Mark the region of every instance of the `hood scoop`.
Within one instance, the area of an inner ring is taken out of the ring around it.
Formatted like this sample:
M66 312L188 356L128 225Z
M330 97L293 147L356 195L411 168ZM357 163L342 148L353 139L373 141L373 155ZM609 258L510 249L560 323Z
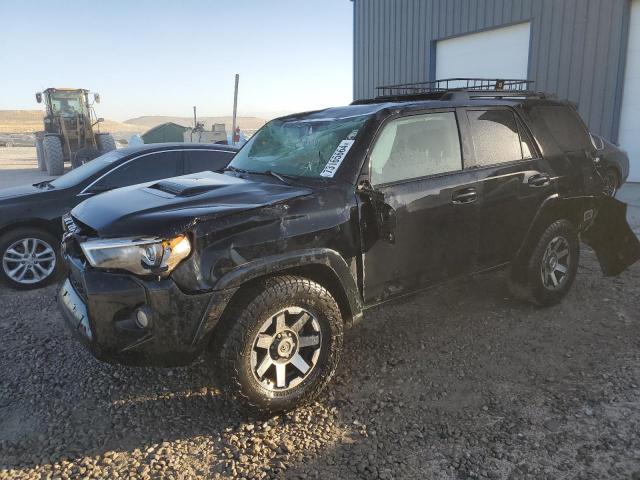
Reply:
M225 175L219 175L213 174L217 176L196 177L192 176L179 177L160 181L146 188L156 192L161 192L183 198L196 196L205 193L227 186L230 184L243 182L242 181Z

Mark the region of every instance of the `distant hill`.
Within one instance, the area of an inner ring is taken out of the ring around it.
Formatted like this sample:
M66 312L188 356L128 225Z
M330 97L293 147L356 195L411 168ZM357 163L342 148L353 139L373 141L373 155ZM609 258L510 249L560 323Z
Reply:
M38 131L43 130L43 120L44 112L41 110L0 110L0 133L32 133ZM106 119L100 125L100 130L115 133L140 133L147 130L138 125L132 125Z
M188 127L193 126L193 117L163 116L143 116L125 120L125 124L136 125L144 128L145 131L158 125L163 123L170 122L176 123ZM267 120L256 117L237 117L237 125L243 130L255 130L263 126ZM208 117L198 117L198 121L205 123L205 129L211 130L213 123L224 123L228 132L230 132L232 124L232 116L222 116L216 117L210 116Z

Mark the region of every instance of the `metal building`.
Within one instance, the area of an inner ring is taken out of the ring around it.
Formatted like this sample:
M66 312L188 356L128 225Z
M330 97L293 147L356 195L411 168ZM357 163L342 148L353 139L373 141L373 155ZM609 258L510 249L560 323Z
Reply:
M375 86L457 77L526 78L533 81L532 89L549 92L577 103L580 112L592 131L618 143L629 152L631 160L631 181L640 181L640 0L354 0L354 98L359 99L375 95Z

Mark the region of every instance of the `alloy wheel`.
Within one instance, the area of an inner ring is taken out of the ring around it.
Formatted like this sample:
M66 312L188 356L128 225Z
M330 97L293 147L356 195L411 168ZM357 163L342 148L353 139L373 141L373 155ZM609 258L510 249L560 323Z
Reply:
M20 284L34 284L42 281L49 277L54 271L56 262L56 255L54 249L46 242L37 238L25 238L17 241L12 244L5 250L2 260L3 269L6 275L12 280Z
M544 287L550 290L558 290L562 288L569 277L569 270L571 257L568 240L562 236L555 236L548 244L543 255L541 269L541 276Z
M603 178L603 193L607 196L614 197L617 191L618 182L616 173L610 170L610 171L606 172Z
M289 307L280 311L265 321L261 326L259 332L253 342L251 354L251 367L254 377L264 388L276 392L286 391L300 384L313 370L317 363L321 351L322 341L322 335L318 319L310 311L297 307Z

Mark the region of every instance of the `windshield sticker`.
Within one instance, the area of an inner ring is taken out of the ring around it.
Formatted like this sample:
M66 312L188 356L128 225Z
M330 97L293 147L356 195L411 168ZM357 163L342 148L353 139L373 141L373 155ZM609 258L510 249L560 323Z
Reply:
M347 139L342 141L338 146L333 154L320 174L323 177L327 177L332 178L335 174L352 146L356 140L351 139Z

